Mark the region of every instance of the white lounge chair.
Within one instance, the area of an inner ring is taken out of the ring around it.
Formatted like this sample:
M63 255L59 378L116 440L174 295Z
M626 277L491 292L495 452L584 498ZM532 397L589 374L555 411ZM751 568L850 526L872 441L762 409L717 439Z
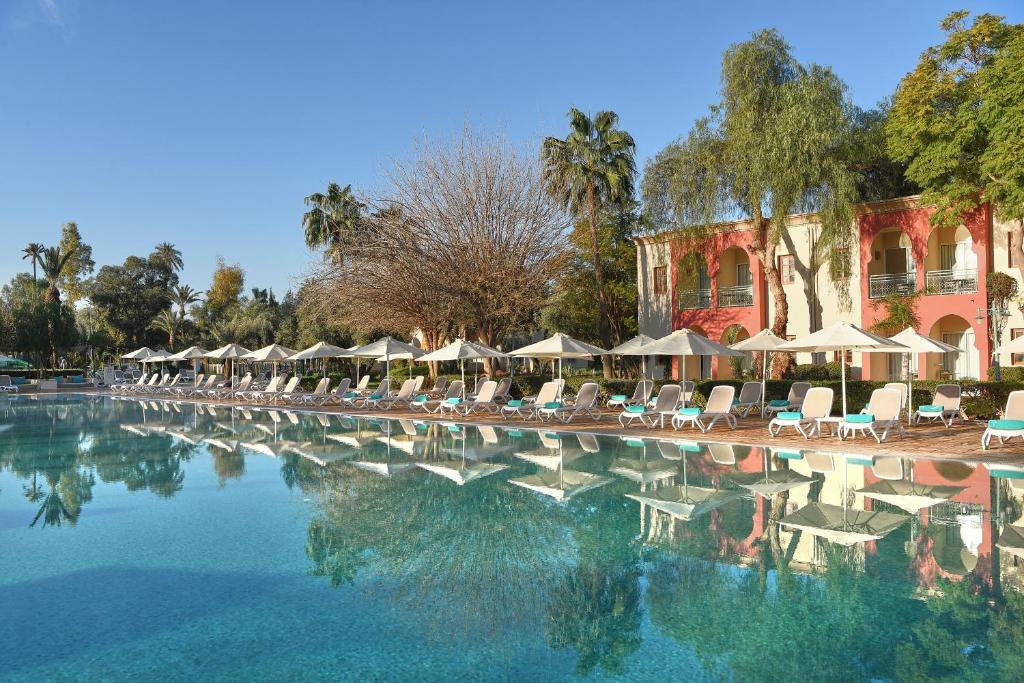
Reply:
M582 384L572 405L564 405L560 404L556 407L551 407L538 405L536 409L538 417L542 420L547 419L557 419L565 423L571 422L577 415L584 414L599 422L601 416L600 409L598 403L599 385L595 382L587 382Z
M1001 446L1008 439L1018 435L1024 439L1024 390L1010 392L1001 418L988 421L987 427L982 436L982 448L987 450L990 446L992 438L996 438Z
M439 397L444 396L450 381L446 376L438 376L434 385L429 391L425 392L428 397Z
M368 394L363 394L351 400L352 404L359 407L366 407L371 403L386 397L390 396L391 379L385 377L380 382L377 388Z
M492 400L496 403L501 404L507 403L511 396L512 379L509 377L504 377L499 380L494 396Z
M961 411L962 390L960 386L955 384L941 384L936 387L931 404L917 406L911 422L918 423L924 418L933 423L937 418L949 429L952 425L954 420L958 418L963 419Z
M725 420L732 428L737 424L735 416L731 413L735 392L735 387L728 385L718 385L713 388L707 400L706 406L695 414L692 409L683 408L677 411L671 420L673 428L678 429L687 422L698 428L704 433L709 432L718 421Z
M310 404L314 401L324 399L328 394L328 390L330 382L330 378L324 377L320 379L312 392L296 392L290 395L282 397L285 401L294 405L299 404L303 405Z
M18 393L18 387L14 385L10 376L11 375L0 375L0 391L4 392L13 393Z
M637 382L635 389L631 397L624 394L612 395L606 404L608 408L622 408L627 405L647 405L653 392L654 385L654 381L645 379Z
M838 433L841 440L853 434L862 433L870 433L879 444L886 439L891 428L895 428L901 437L905 434L900 420L900 407L902 403L902 398L900 392L894 389L877 389L872 392L866 412L844 416L838 427Z
M536 406L545 405L557 402L560 386L557 381L551 381L543 384L536 397L506 401L508 402L499 408L499 412L503 419L508 419L514 416L527 420L537 417Z
M311 396L306 399L308 403L322 406L331 403L339 403L349 391L351 384L351 379L346 377L341 379L335 389L326 393L321 397Z
M828 417L831 413L834 395L833 389L826 387L816 387L810 389L805 395L800 411L789 411L777 412L768 425L768 431L772 437L778 436L783 428L792 427L806 439L819 432L820 424L817 419Z
M787 399L778 399L769 401L766 407L766 412L772 414L780 412L790 412L799 410L806 394L811 389L811 384L807 382L794 382L790 387Z
M499 412L500 406L495 403L493 399L497 389L497 382L488 379L480 388L480 390L475 399L457 404L452 408L453 412L465 416L480 411L495 413Z
M441 405L452 401L461 402L464 385L461 380L456 380L447 385L444 395L437 399L432 399L426 394L418 396L412 400L410 407L414 410L422 410L428 413L436 413L441 412Z
M389 410L393 407L400 404L404 404L408 407L415 396L417 380L414 379L404 381L397 394L390 396L383 397L373 402L372 406L385 410Z
M665 416L673 417L676 412L682 391L682 387L678 384L668 384L661 387L652 407L644 406L625 406L623 411L618 417L620 424L624 427L639 419L644 424L651 428L658 426L664 428Z
M760 408L762 403L761 382L744 382L740 390L738 397L731 408L732 412L741 417L746 417L756 408Z

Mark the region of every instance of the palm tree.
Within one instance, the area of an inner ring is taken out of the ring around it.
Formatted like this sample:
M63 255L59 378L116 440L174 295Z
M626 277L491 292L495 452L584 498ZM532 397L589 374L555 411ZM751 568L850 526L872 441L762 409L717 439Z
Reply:
M602 342L607 348L610 344L607 298L600 256L600 242L599 231L602 224L601 209L609 204L622 203L632 198L634 190L635 162L635 143L630 134L617 128L618 116L612 111L598 112L593 119L575 108L569 110L570 132L565 139L549 137L544 140L541 151L545 179L552 194L578 219L585 218L589 223L592 256L599 309L599 328ZM606 364L606 371L610 371L610 365Z
M200 292L187 285L179 285L172 288L172 302L178 306L178 314L179 320L184 320L186 315L186 310L189 305L200 301Z
M173 271L180 271L183 267L183 262L182 253L172 244L168 242L163 242L155 246L152 256L157 260L165 264Z
M23 250L23 260L27 259L31 259L33 271L33 282L35 282L37 278L37 266L42 256L42 254L45 248L43 244L34 242L28 244Z
M48 284L43 298L46 303L56 303L60 301L60 294L57 284L66 267L77 251L73 249L64 252L59 245L54 247L44 248L41 255L40 264Z
M175 344L175 338L177 327L179 323L178 319L174 314L171 309L164 309L149 323L149 329L152 329L164 332L168 335L168 348L173 351Z
M326 248L327 254L341 262L344 258L347 247L355 243L355 239L362 226L363 211L366 206L357 200L353 194L349 184L342 188L336 183L330 182L325 193L315 193L305 197L304 203L310 209L303 214L302 223L305 233L306 244L311 249Z

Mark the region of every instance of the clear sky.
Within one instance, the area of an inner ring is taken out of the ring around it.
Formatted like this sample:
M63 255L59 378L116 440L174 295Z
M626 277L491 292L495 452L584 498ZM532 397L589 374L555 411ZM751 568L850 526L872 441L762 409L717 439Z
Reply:
M99 265L120 262L130 254L147 254L156 242L171 241L185 253L184 281L205 290L218 254L245 267L248 286L270 286L282 294L311 262L299 228L303 197L333 180L365 191L380 187L383 170L392 159L407 156L418 139L453 135L465 124L500 131L515 141L534 141L543 134L564 134L567 108L615 110L637 141L640 164L687 129L716 97L721 51L764 27L778 27L801 60L830 65L849 86L854 102L867 108L890 93L924 48L940 41L939 20L951 9L964 8L1024 20L1021 0L860 2L567 2L520 0L513 2L372 2L251 0L144 2L125 0L0 0L0 282L26 267L19 250L27 241L56 242L62 222L76 220Z

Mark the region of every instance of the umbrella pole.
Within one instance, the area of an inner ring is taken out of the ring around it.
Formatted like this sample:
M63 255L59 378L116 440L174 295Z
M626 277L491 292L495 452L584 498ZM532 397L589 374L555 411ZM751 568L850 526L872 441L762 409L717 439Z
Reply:
M460 365L462 381L463 385L462 390L463 399L466 395L465 382L465 370L464 366L465 360L460 358Z
M762 382L761 409L761 416L764 420L766 411L766 383L767 367L768 351L762 351L763 359Z
M847 403L846 378L845 347L841 347L840 351L841 353L841 381L843 413L844 417L847 415Z
M908 383L907 406L907 414L908 426L911 422L912 410L912 400L913 402L912 393L912 355L907 367L908 375L907 379Z

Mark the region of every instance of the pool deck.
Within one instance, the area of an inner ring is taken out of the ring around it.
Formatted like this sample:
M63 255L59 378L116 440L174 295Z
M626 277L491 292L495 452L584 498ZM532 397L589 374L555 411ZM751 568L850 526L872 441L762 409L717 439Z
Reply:
M517 419L506 420L493 414L479 413L455 418L411 410L370 410L332 406L322 407L259 404L230 401L175 399L169 397L125 395L129 398L244 407L264 410L271 409L317 412L358 416L488 425L552 431L586 432L605 435L737 444L758 447L768 446L786 449L817 450L868 456L879 455L982 463L1024 465L1024 441L1016 440L1001 446L996 441L989 451L981 449L981 436L984 430L984 421L957 422L948 430L940 423L905 426L906 437L891 432L887 441L879 444L870 436L858 436L844 440L827 435L805 439L790 428L774 439L767 432L767 422L756 415L738 420L738 427L730 428L721 421L709 433L701 433L699 429L685 428L677 431L671 428L623 427L618 422L619 411L603 409L601 419L597 421L587 417L580 417L568 424ZM103 390L76 393L110 394Z

